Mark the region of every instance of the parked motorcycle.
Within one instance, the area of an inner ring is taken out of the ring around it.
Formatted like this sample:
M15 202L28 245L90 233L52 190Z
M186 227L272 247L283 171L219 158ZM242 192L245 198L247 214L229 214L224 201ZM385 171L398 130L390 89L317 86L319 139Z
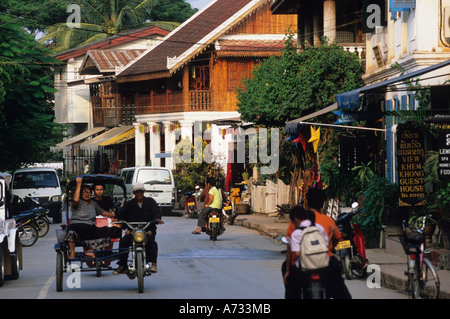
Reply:
M184 194L185 196L185 202L186 212L188 216L194 219L198 217L198 212L197 203L196 192L194 191L189 191Z
M205 233L210 236L210 240L215 241L216 241L218 236L222 234L225 230L223 226L223 219L220 212L219 212L215 210L211 210L207 217L206 222L207 220L207 226L205 230Z
M38 227L33 210L22 212L21 214L13 216L13 217L16 222L16 226L18 230L19 239L23 247L29 247L35 244L39 236Z
M236 217L236 213L231 200L229 197L223 204L222 212L224 221L225 222L230 225L233 225Z
M336 247L336 256L340 261L345 275L347 279L352 279L354 275L360 278L365 278L366 276L367 266L369 262L366 256L364 236L360 226L351 222L351 219L361 211L357 209L358 207L358 203L353 203L351 212L340 214L335 221L335 222L342 235L342 241L340 241Z

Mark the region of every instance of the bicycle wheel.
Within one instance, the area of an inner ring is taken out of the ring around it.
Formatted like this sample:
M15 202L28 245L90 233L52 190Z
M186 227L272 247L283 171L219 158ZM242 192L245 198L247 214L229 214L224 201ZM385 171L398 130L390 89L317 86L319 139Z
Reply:
M21 242L24 247L29 247L35 244L38 239L38 232L33 226L29 225L23 225L25 226L18 228L20 242Z
M422 272L420 278L420 298L432 299L436 299L439 297L440 287L440 283L438 275L431 262L425 257L423 261Z

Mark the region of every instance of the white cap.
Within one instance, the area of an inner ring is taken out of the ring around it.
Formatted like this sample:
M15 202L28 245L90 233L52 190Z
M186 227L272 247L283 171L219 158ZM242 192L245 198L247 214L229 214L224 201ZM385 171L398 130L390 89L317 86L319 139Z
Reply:
M132 189L132 193L137 192L135 191L141 190L145 192L145 188L143 183L139 182L138 182L134 184L133 183Z

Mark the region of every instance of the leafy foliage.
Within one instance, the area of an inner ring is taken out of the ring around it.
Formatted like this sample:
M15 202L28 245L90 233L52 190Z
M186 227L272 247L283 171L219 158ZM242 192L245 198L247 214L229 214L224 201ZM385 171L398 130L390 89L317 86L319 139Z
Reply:
M364 85L361 78L363 71L357 56L344 50L335 43L331 44L326 43L314 46L308 46L302 51L298 50L291 34L286 38L285 47L280 57L270 57L254 68L251 78L244 80L245 88L237 88L239 111L243 120L270 127L284 126L286 121L297 118L323 108L335 102L338 93L354 89Z
M195 12L188 3L186 7L178 4L179 0L168 3L164 2L164 6L160 4L158 0L63 0L65 4L78 4L81 9L81 24L80 28L68 28L66 20L69 15L68 13L66 18L50 26L46 30L46 35L39 40L42 43L52 43L55 47L55 51L61 51L100 40L123 31L143 26L150 22L163 28L171 30L179 25L179 21L171 22L164 22L152 21L152 12L155 17L164 16L171 18L175 18L174 13L160 12L156 10L170 10L173 6L177 8L185 8L182 14L177 15L177 19L184 19Z
M52 67L57 61L51 57L47 56L48 52L44 51L37 45L32 36L27 33L19 26L1 16L0 20L2 31L0 35L0 148L2 156L0 158L0 170L11 170L19 167L23 164L32 163L39 160L42 153L48 150L50 146L62 139L61 126L53 121L54 117L52 100L54 91Z
M189 138L182 139L176 146L173 152L174 160L176 164L176 169L173 174L178 189L184 192L195 189L195 185L204 186L207 177L211 176L216 178L217 186L223 189L225 185L225 178L223 170L220 165L214 162L210 164L206 162L203 156L203 151L207 144L201 137L198 137L197 143L192 144ZM183 153L188 150L188 153Z

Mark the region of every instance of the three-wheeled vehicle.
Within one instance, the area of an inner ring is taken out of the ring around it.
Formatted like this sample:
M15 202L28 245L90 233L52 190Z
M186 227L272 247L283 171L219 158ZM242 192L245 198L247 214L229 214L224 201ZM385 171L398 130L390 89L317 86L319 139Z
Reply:
M119 241L119 238L110 238L111 242L109 247L104 248L93 251L94 257L87 255L84 250L79 251L77 244L75 254L75 258L69 258L69 247L65 239L67 232L67 226L63 224L61 228L56 230L57 242L54 247L56 254L56 290L59 292L63 291L63 272L76 271L85 272L92 271L96 272L96 276L100 277L102 272L107 270L112 271L111 262L119 260L122 254L127 254L131 251L132 261L129 261L129 268L127 274L130 279L138 278L138 293L144 292L144 277L152 274L145 266L145 244L146 238L145 234L146 230L153 222L144 224L140 223L137 224L103 218L97 218L96 225L112 227L119 227L123 226L132 232L133 236L133 243L132 247L122 250L118 248L114 248L114 242ZM101 184L105 185L105 196L111 186L115 187L115 193L119 187L123 192L119 202L116 201L116 210L120 211L124 204L127 198L126 189L123 179L119 177L111 175L80 175L83 179L83 184ZM73 196L76 186L76 178L74 177L68 181L66 189L65 204L65 213L68 226L70 223L70 207L73 200ZM78 266L79 267L72 267L72 263Z
M8 189L11 176L10 174L0 173L0 286L2 286L5 279L12 279L14 280L19 278L19 270L22 269L22 246L19 239L16 224L10 213L11 208L10 205L11 199L7 196L9 191Z

